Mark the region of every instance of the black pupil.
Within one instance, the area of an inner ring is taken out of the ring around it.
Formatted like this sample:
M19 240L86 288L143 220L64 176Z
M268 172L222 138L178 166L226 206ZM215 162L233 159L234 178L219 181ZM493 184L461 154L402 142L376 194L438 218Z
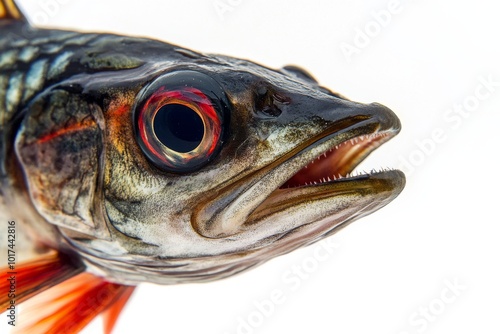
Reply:
M182 153L190 152L198 147L202 140L204 135L204 125L202 119L195 111L188 107L180 104L168 104L159 109L153 121L154 131L161 143L170 149Z

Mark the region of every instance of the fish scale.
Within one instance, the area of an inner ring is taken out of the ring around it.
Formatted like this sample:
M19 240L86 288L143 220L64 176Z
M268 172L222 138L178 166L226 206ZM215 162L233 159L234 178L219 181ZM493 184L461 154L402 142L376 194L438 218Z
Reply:
M8 31L0 37L0 75L10 80L13 72L17 71L21 72L26 76L22 83L16 84L15 90L20 92L25 96L24 88L28 86L30 81L36 81L45 78L49 79L44 81L33 94L29 94L27 98L22 101L23 105L27 103L30 97L41 91L54 82L74 73L66 73L66 69L75 53L74 50L82 53L82 47L91 45L94 41L95 45L109 40L111 42L119 37L111 35L83 34L53 30L48 31L44 30L34 30L30 29L26 34L31 37L27 38L9 30L19 32L19 22L13 22L12 24L3 26L2 29ZM43 61L47 64L43 71L38 71L34 76L28 76L36 65ZM0 99L5 99L4 89L0 93ZM6 111L9 113L13 112L15 108L10 108ZM93 70L98 71L98 66ZM120 69L118 65L116 69Z
M0 76L3 81L7 80L9 89L0 91L0 106L4 106L7 113L6 119L11 119L16 110L27 104L32 97L46 88L52 83L65 77L65 71L70 62L71 58L74 54L73 49L81 47L100 36L93 34L84 35L57 31L43 32L31 32L35 37L28 39L13 33L0 36L0 50L4 50L0 54ZM17 30L17 22L10 27L3 27L3 29ZM9 99L9 94L16 97ZM19 80L20 75L23 79Z

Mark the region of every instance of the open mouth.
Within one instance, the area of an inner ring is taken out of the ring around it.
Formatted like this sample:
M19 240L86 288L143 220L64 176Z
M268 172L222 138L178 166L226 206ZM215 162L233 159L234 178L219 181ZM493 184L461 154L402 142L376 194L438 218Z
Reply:
M261 221L293 214L299 210L307 211L315 217L305 220L316 221L344 210L344 205L353 208L352 214L362 216L382 207L390 202L402 191L405 181L404 174L397 170L386 169L377 171L376 169L368 173L355 171L355 167L371 153L383 144L398 134L400 129L398 125L381 130L373 130L370 134L366 128L363 135L358 133L363 130L358 128L355 134L349 136L344 140L338 143L338 134L330 134L322 144L312 144L304 148L301 154L308 158L284 183L269 194L267 198L254 209L249 218L249 223ZM291 157L289 161L298 160L300 155ZM380 129L380 123L376 127Z
M353 170L361 161L373 151L387 141L396 135L398 131L394 131L377 132L367 135L361 135L347 140L329 149L320 155L299 171L279 188L281 189L317 185L334 182L338 180L350 178L356 176L361 176L364 174L354 175Z

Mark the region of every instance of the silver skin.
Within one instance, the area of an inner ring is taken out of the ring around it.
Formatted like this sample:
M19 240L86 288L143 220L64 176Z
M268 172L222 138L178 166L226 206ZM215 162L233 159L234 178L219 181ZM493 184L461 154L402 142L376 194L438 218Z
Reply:
M166 284L208 281L230 276L328 236L357 219L378 210L394 199L404 188L404 175L398 171L383 171L348 177L356 165L373 150L399 132L401 124L393 112L379 104L364 104L353 102L320 86L307 72L295 67L273 70L248 61L223 56L199 54L176 46L151 40L110 35L84 34L51 30L31 30L26 36L26 22L0 22L0 58L6 60L0 68L0 82L7 82L9 89L0 89L1 178L0 207L5 216L13 217L29 229L34 244L72 254L84 263L88 271L114 282L133 285L143 282ZM133 116L138 98L150 83L167 73L186 70L201 72L213 78L226 94L230 104L230 115L226 121L226 135L216 156L198 171L178 174L165 172L150 163L137 143ZM329 176L333 181L311 179L312 184L281 188L288 180L323 154L332 151L332 164ZM19 53L33 51L29 59L20 59Z

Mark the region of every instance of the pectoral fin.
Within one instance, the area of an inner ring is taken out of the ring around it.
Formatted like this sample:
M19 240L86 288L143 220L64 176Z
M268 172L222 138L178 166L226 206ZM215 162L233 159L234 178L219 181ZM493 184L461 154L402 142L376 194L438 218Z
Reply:
M22 319L16 325L14 333L42 333L46 334L55 333L77 333L102 312L104 319L104 334L110 334L119 315L135 288L134 286L128 286L112 283L89 273L85 273L83 264L67 255L55 252L50 252L32 261L20 264L13 268L4 267L1 271L6 274L7 279L0 281L0 290L8 292L12 288L12 293L0 294L0 309L7 310L12 304L16 309L22 302Z
M69 257L61 253L51 252L33 260L16 266L11 268L6 267L2 268L2 272L6 274L7 279L0 281L0 291L9 291L11 286L15 287L15 305L27 300L52 287L80 273L84 270L82 264L73 262ZM7 293L0 295L0 307L3 311L11 304L11 300Z
M111 333L114 323L123 307L134 289L134 287L111 283L89 273L82 273L48 290L23 304L23 319L15 329L14 333L39 333L52 334L65 333L69 334L78 333L96 317L103 312L105 316L105 334Z

